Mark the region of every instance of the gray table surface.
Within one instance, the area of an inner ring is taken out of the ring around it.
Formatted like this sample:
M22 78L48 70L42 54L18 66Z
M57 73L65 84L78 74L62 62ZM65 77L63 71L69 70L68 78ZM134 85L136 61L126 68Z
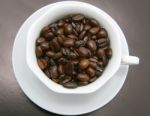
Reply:
M116 97L108 104L104 107L94 112L84 115L87 116L150 116L150 61L150 15L150 0L81 0L90 3L102 9L111 15L118 23L124 32L127 39L130 51L130 54L140 56L140 65L136 66L131 66L125 83L123 87ZM25 96L23 92L20 88L15 78L12 67L12 63L11 59L12 49L13 43L18 30L24 21L34 12L40 8L48 4L55 2L60 0L0 0L0 116L54 116L55 114L50 113L40 108L35 105Z

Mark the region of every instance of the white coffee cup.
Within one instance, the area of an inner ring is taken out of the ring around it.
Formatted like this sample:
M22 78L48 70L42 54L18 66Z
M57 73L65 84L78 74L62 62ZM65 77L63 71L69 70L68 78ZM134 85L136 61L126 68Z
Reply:
M121 65L128 65L139 64L139 58L134 56L122 56L121 50L120 33L116 25L118 24L110 17L110 16L100 9L94 6L87 3L72 1L64 1L62 2L58 2L53 4L53 6L38 18L35 21L31 26L28 32L27 38L26 55L27 64L31 70L41 82L47 86L48 88L57 93L70 94L86 94L94 92L103 86L117 71ZM94 82L88 85L80 87L73 89L64 88L63 86L58 84L54 82L46 76L38 66L35 51L35 47L36 40L38 37L42 28L55 21L69 14L74 14L76 13L80 13L92 18L95 18L107 31L109 35L110 42L113 53L112 57L111 58L102 75Z

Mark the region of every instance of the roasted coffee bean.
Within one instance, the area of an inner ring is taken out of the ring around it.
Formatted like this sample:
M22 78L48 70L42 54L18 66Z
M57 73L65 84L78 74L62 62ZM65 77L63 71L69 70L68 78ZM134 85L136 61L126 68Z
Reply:
M52 46L54 47L55 51L59 51L60 50L60 46L57 40L57 38L56 38L52 40Z
M98 21L92 18L88 18L81 14L76 14L72 15L72 14L67 16L62 19L56 21L49 25L44 27L41 31L40 35L37 39L35 43L36 47L35 46L35 51L37 59L37 62L42 71L46 74L48 78L57 83L63 85L63 87L70 88L75 88L79 86L85 86L94 81L101 76L113 53L112 54L112 50L110 47L111 45L108 34L104 27L101 26Z
M96 41L98 45L105 43L107 43L108 42L106 38L102 38L97 40Z
M96 73L94 69L90 67L89 68L88 67L86 71L87 73L90 77L94 77Z
M78 31L82 32L84 28L84 25L82 23L80 26L80 30Z
M80 40L75 42L75 47L77 47L77 48L81 46L84 46L85 45L85 41L84 40Z
M39 37L36 41L36 45L38 45L44 42L45 42L45 38L41 37Z
M76 36L72 34L68 35L69 38L76 40L78 40L77 36Z
M101 76L102 72L100 71L96 71L96 75L97 77Z
M99 27L94 27L92 28L88 31L92 34L94 34L98 33L99 29Z
M97 63L98 61L97 57L95 58L94 56L93 58L89 58L90 61L93 62Z
M69 38L65 40L63 44L65 47L70 47L74 46L74 39Z
M79 65L81 69L86 69L89 65L90 63L88 59L82 59L81 61L80 59Z
M43 52L41 47L39 46L37 46L35 52L36 52L36 56L39 57L43 55Z
M77 31L74 29L73 30L73 35L74 33L77 37L79 35Z
M62 29L61 27L58 31L57 29L57 35L63 35L64 31L63 27Z
M97 39L97 37L98 36L94 35L91 37L93 40Z
M71 62L67 62L67 64L65 66L65 73L68 75L72 75L72 74L74 70L74 64Z
M107 38L107 34L108 35L105 29L103 28L101 28L99 32L97 34L98 37L103 38Z
M77 55L75 53L71 52L70 53L68 56L68 58L72 60L77 58Z
M90 78L87 74L81 73L80 72L77 76L77 79L82 82L88 81Z
M44 34L49 32L50 30L48 26L45 26L41 31L41 35L45 36L44 35Z
M44 34L44 36L46 39L47 40L51 40L54 36L55 35L51 32L48 32Z
M52 78L52 81L56 82L54 83L59 83L60 80L57 78Z
M47 69L43 71L45 72L43 73L45 73L47 77L51 78L51 77L50 73L48 69Z
M80 15L76 15L71 18L75 21L81 21L84 17L85 16L78 14Z
M64 84L70 81L71 81L72 77L71 79L71 76L64 76L62 79L61 83Z
M91 25L94 26L98 26L99 25L97 21L95 19L91 19L90 22Z
M59 64L66 64L67 62L67 60L65 58L61 57L58 61Z
M64 56L68 56L70 54L70 50L67 48L61 48L61 51Z
M78 82L77 84L80 86L84 86L90 84L86 81L82 81L84 82Z
M109 58L111 58L112 54L112 50L113 49L110 48L106 49L106 56Z
M64 26L65 22L62 20L60 20L57 25L60 27Z
M54 57L56 53L52 51L47 51L46 54L48 57L54 58Z
M91 27L90 25L85 25L84 27L84 31L85 29L86 31L92 28Z
M92 51L96 51L97 48L96 44L94 40L89 40L87 43L88 48Z
M49 60L49 64L52 66L56 65L55 61L51 58Z
M61 46L63 43L63 38L59 36L58 35L57 40Z
M56 65L49 68L51 69L49 70L52 78L58 78L58 74L57 67Z
M64 67L61 63L58 67L58 71L60 75L64 74Z
M83 40L84 35L85 37L86 31L82 31L79 36L80 41L82 38Z
M76 82L66 82L68 83L64 83L63 86L67 88L77 88L77 86L78 86Z
M40 68L40 69L44 70L47 66L47 63L45 59L40 59L37 61Z
M83 47L79 47L78 52L81 58L82 57L89 57L90 56L90 52L87 48Z
M44 42L41 44L41 48L44 50L48 50L49 48L49 43L48 42Z
M70 24L66 24L64 28L66 34L71 34L72 32L72 25Z
M101 58L105 55L105 53L103 49L98 49L97 51L97 55L100 59Z
M57 52L54 56L54 59L60 59L58 58L62 57L62 53L61 52Z
M97 78L98 77L94 77L89 80L90 83L94 82Z

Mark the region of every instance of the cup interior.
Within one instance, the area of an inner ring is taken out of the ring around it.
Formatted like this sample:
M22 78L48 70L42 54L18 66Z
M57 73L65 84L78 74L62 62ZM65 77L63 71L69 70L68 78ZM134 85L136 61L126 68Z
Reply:
M115 21L108 15L103 11L96 7L86 3L78 2L58 2L53 6L45 13L36 20L31 26L30 30L28 31L27 46L27 50L26 54L27 58L27 63L29 67L40 80L49 88L55 92L59 93L78 94L90 93L95 91L104 85L115 73L118 69L120 65L121 61L121 49L120 38L120 34L115 25L117 25ZM43 27L48 25L70 14L82 14L88 17L96 19L102 26L103 27L107 30L110 41L110 45L112 49L113 53L113 54L102 75L94 82L88 85L80 87L73 89L69 89L65 88L60 85L55 83L46 76L38 66L35 51L35 44L36 40L39 36L40 32Z

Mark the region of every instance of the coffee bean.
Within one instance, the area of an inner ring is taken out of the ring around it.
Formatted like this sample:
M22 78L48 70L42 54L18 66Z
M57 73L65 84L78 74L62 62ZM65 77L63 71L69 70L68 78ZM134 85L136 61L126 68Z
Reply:
M67 62L67 60L65 58L61 57L58 61L59 64L66 64Z
M57 40L57 38L56 38L52 40L52 46L54 47L55 51L59 51L60 50L60 46Z
M70 24L66 24L68 25L65 25L64 29L66 34L71 34L72 32L72 25Z
M99 29L99 27L94 27L92 28L88 31L92 34L94 34L98 33Z
M70 54L70 50L67 48L61 48L61 51L64 56L68 56Z
M64 26L65 22L62 20L60 20L57 25L60 27Z
M66 82L68 83L64 83L63 86L67 88L77 88L77 86L78 86L76 82Z
M54 59L60 59L58 58L62 57L62 53L61 52L57 52L54 56Z
M65 66L65 73L68 75L72 75L74 68L74 64L72 62L68 62Z
M84 17L85 16L79 14L74 16L71 18L75 21L81 21Z
M97 21L95 19L91 19L90 22L91 25L94 26L98 26L99 25Z
M85 81L81 82L76 83L80 86L84 86L89 84L87 81L83 82Z
M51 77L50 73L48 69L47 69L43 72L45 73L47 77L51 78Z
M64 46L66 47L70 47L74 46L74 39L69 38L64 41Z
M84 28L84 25L82 24L81 23L79 31L82 32Z
M63 44L63 38L59 36L57 38L58 43L61 45Z
M39 45L38 47L37 45L36 49L35 53L36 51L36 56L39 57L43 55L43 52L41 47Z
M79 36L80 41L82 38L83 40L84 35L85 37L86 31L82 31Z
M79 35L77 31L74 29L73 30L73 35L74 33L77 37Z
M72 60L77 58L77 55L75 53L71 52L68 56L68 58Z
M62 79L61 83L64 84L69 82L69 80L70 82L72 78L70 77L72 76L64 76Z
M94 35L91 37L93 40L97 39L97 37L98 36Z
M106 49L106 56L109 58L111 58L112 54L112 50L113 49L110 48Z
M63 35L64 31L63 27L62 29L61 27L58 31L57 29L57 35Z
M100 44L107 43L107 39L106 38L102 38L97 40L96 41L99 46Z
M88 75L83 73L80 73L77 75L77 79L82 82L88 81L90 79Z
M64 67L61 63L58 67L58 71L60 75L64 74Z
M44 50L48 50L49 48L49 43L48 42L44 42L41 44L41 48Z
M44 34L49 32L50 30L48 26L45 26L41 31L41 35L45 35Z
M89 40L87 43L88 48L92 51L95 51L97 48L96 44L94 40Z
M90 83L94 82L97 78L98 77L94 77L89 80Z
M40 69L44 70L47 66L47 64L46 60L42 59L40 59L37 61L40 68Z
M98 34L97 32L97 36L101 38L107 38L107 34L108 35L105 29L103 28L101 28L99 32Z
M105 55L105 53L103 49L98 49L97 51L97 55L100 59L101 58Z
M52 66L49 71L50 71L51 77L54 78L58 78L58 74L57 67L56 65L54 66Z
M89 57L90 56L90 52L87 48L83 47L79 47L78 52L81 58L82 57Z
M55 35L51 32L48 32L44 34L44 36L46 39L47 40L51 40L54 36Z
M97 63L98 61L97 56L96 58L92 57L94 58L89 58L90 61L93 62Z
M80 59L79 65L81 69L85 69L89 66L89 62L90 63L88 59L82 59L81 61Z
M45 42L45 38L41 37L39 37L36 41L36 45L38 45L44 42Z
M90 25L85 25L84 27L84 31L85 29L86 31L92 28L91 27Z
M90 67L89 68L88 67L86 71L87 73L90 77L94 77L96 73L94 69Z
M46 54L48 57L54 58L54 57L56 53L52 51L47 51Z
M72 34L68 35L69 38L76 40L78 40L77 36L76 36Z
M51 58L49 60L49 64L52 66L56 65L55 61Z
M85 41L84 40L80 40L75 42L75 47L77 47L77 48L81 46L84 46L85 45Z
M90 62L89 65L90 67L95 68L97 67L97 63L95 62Z
M56 82L54 83L59 83L59 79L57 78L52 78L52 81Z

